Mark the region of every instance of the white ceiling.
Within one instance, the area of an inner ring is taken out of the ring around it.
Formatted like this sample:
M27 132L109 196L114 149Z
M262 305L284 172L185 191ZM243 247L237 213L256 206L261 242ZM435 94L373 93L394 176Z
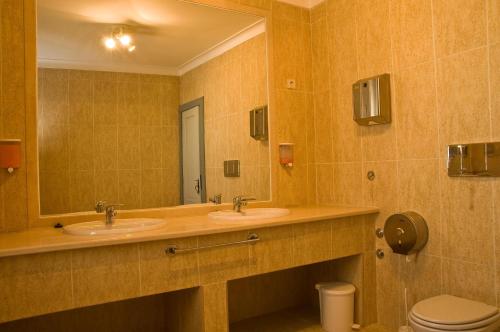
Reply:
M38 0L38 58L40 66L84 69L173 74L178 73L184 67L222 43L252 28L262 21L261 17L173 0ZM132 54L124 50L109 51L103 47L102 40L105 36L110 34L113 27L124 25L130 30L137 48Z

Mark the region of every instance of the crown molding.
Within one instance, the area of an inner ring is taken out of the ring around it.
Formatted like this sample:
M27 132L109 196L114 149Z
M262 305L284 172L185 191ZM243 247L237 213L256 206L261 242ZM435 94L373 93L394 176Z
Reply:
M153 74L174 76L178 76L178 69L175 67L153 66L148 65L128 64L119 65L98 63L81 62L53 59L48 59L38 58L38 67L44 68L65 69L83 70L102 71L133 73Z
M223 41L197 56L181 65L178 70L178 75L181 76L187 72L199 66L224 53L250 39L266 31L266 24L264 19L248 27L241 31L240 31Z
M316 6L324 1L325 0L278 0L278 1L300 7L310 9Z

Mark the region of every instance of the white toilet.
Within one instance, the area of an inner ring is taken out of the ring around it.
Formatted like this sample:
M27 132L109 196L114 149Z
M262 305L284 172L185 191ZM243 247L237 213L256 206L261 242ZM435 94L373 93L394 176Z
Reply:
M432 332L455 331L480 332L487 332L500 331L500 314L498 308L479 302L449 295L441 295L423 300L414 305L409 314L409 323L415 332Z

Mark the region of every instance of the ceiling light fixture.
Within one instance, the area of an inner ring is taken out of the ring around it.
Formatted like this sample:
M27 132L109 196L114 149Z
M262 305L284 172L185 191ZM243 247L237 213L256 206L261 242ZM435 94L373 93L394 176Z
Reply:
M110 49L114 49L116 47L116 43L114 39L111 37L107 37L106 39L105 37L104 43L106 47L106 48Z
M123 46L129 46L131 43L131 39L130 35L126 34L124 34L118 37L118 38L120 42Z
M127 49L128 52L133 52L136 48L136 47L132 42L132 38L130 34L126 33L124 33L123 28L118 28L120 29L116 29L112 32L111 36L107 37L104 38L104 44L107 49L112 50L117 48L117 46L121 46L122 48Z

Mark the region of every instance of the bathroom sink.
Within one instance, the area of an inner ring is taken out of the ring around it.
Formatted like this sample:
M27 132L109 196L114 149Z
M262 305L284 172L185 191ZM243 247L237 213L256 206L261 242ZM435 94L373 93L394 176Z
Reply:
M288 209L278 208L252 208L250 209L245 209L240 212L236 212L232 210L226 210L211 212L208 215L210 218L220 220L241 221L272 218L284 216L288 215L290 211Z
M165 225L166 221L162 219L142 218L133 218L129 219L115 219L113 224L109 226L105 225L104 220L80 223L64 226L64 232L73 235L101 235L122 234L126 234L152 230L160 228Z

